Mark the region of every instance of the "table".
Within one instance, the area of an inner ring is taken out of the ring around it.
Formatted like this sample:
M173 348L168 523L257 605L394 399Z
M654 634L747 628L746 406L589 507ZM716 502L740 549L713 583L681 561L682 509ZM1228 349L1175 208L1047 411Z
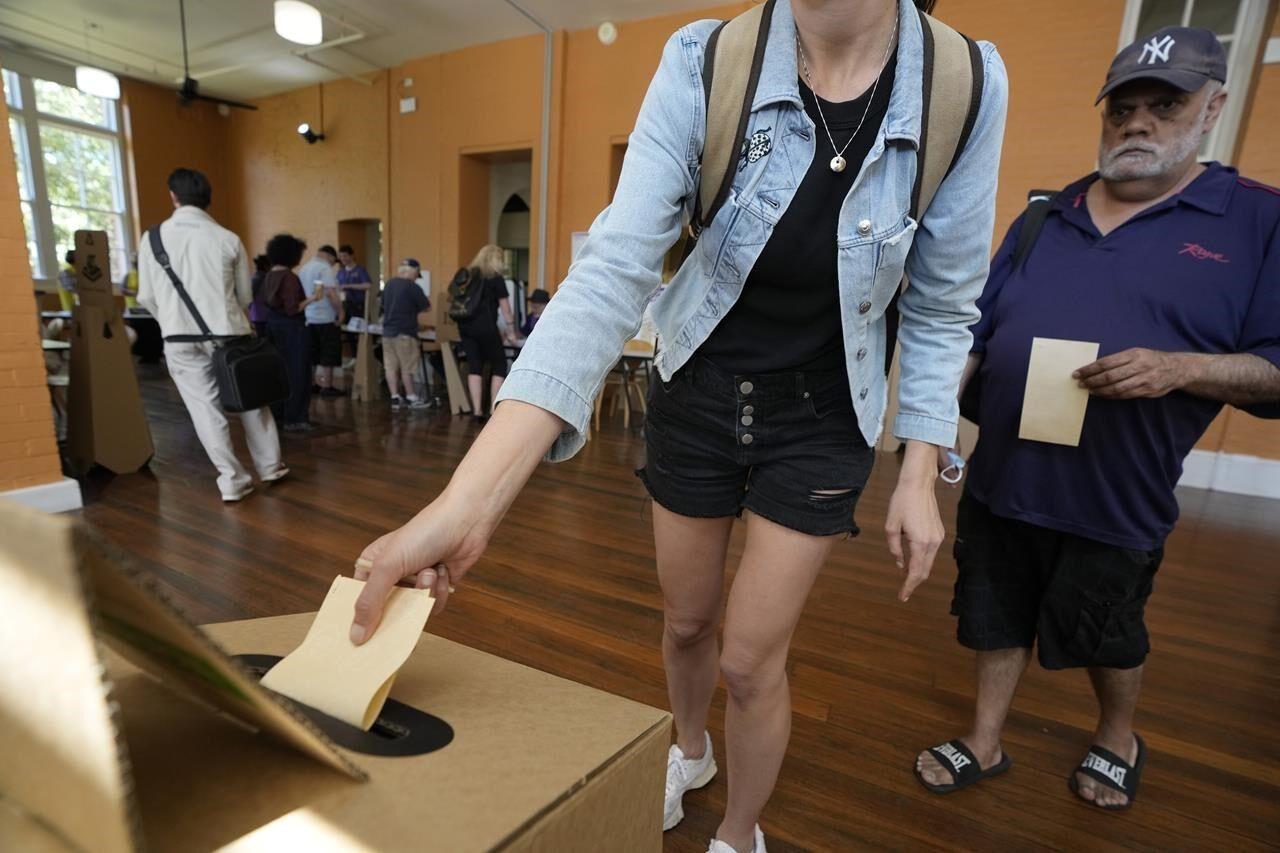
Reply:
M71 342L51 339L42 339L42 349L46 351L60 351L71 349Z

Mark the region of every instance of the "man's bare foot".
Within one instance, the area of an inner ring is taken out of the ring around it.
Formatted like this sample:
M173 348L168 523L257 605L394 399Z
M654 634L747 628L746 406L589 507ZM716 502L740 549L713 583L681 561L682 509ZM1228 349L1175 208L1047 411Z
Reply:
M1127 795L1120 791L1101 783L1094 778L1081 772L1076 772L1075 777L1077 781L1079 797L1100 807L1118 808L1128 804L1129 799ZM1123 758L1131 767L1135 764L1139 750L1137 742L1132 731L1117 735L1100 732L1096 733L1093 743L1106 749Z
M982 741L971 734L960 739L973 753L978 760L980 770L986 770L1000 762L1003 757L1003 750L998 740L989 742ZM949 769L942 766L929 751L925 750L917 756L916 768L926 782L932 785L946 785L953 783L953 776Z

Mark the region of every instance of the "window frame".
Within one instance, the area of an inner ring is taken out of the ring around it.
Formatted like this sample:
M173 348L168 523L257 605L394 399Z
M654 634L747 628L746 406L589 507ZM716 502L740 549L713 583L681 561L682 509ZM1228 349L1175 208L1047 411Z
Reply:
M113 145L118 180L113 188L120 211L75 205L74 209L121 216L124 256L129 259L136 248L133 242L130 180L120 104L108 99L110 126L99 125L40 111L37 107L34 78L5 68L5 75L18 83L18 100L21 106L8 105L9 114L18 119L23 132L32 195L31 204L34 218L36 243L39 250L37 271L32 278L39 283L51 283L57 280L62 263L57 246L40 133L42 125L110 140ZM127 262L124 269L118 271L122 276L128 272Z
M1199 157L1202 162L1217 160L1226 165L1234 165L1239 146L1241 129L1256 65L1262 61L1263 26L1267 19L1268 0L1240 0L1233 30L1229 41L1227 101L1216 125L1209 135ZM1151 0L1127 0L1119 35L1118 49L1123 49L1141 36L1137 31L1143 5ZM1183 0L1182 26L1188 24L1196 0Z

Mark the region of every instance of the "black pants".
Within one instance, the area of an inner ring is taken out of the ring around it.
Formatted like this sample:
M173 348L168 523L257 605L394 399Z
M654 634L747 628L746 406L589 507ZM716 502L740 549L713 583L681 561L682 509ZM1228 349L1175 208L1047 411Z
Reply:
M312 364L310 340L302 313L293 318L273 313L268 320L269 339L284 357L289 377L289 396L285 401L272 405L273 412L279 422L285 425L308 422L312 380Z
M485 362L491 366L491 375L495 377L505 377L509 369L505 350L501 336L496 327L475 335L464 332L460 335L460 344L464 352L470 375L482 375Z

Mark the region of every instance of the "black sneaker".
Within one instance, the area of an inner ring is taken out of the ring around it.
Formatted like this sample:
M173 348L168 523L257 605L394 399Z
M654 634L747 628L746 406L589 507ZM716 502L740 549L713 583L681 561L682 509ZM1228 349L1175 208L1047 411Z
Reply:
M317 383L313 383L311 390L311 394L319 394L322 392L322 388Z
M399 411L403 405L403 399L397 395L393 395L391 398L391 407L392 411Z
M320 392L320 396L326 398L333 398L346 396L347 392L343 390L331 387L327 388L323 388Z

